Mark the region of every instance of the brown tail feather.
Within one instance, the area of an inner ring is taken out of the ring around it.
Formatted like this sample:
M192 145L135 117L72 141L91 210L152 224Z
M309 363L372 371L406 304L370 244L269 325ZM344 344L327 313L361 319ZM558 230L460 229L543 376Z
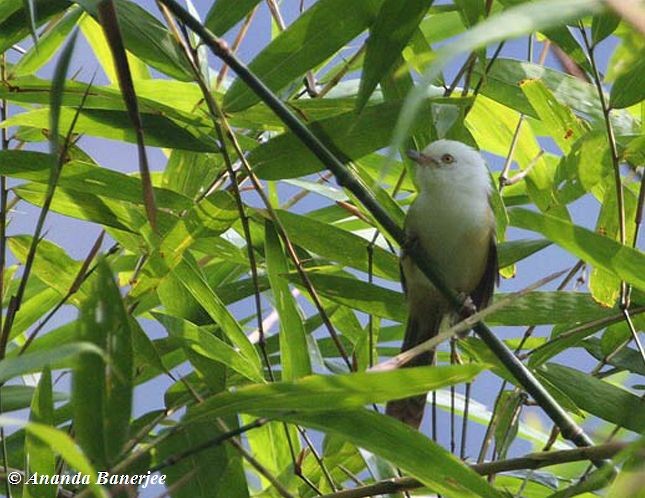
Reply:
M419 428L425 409L427 394L423 394L388 402L386 406L386 414L391 416L417 429ZM442 313L427 313L423 320L418 319L411 316L408 321L405 335L401 351L405 351L435 336L438 332L442 317ZM404 365L404 368L418 366L423 366L431 364L434 358L434 350L415 357L411 361Z

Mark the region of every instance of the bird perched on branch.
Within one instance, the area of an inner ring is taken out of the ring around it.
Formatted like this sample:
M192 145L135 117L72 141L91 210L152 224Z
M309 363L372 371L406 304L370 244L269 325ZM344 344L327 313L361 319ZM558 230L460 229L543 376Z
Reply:
M409 151L408 155L416 164L416 176L419 193L409 210L405 222L407 246L418 244L429 257L446 284L457 292L468 295L478 310L489 304L498 278L498 270L495 231L495 218L490 203L492 185L484 160L476 150L462 143L449 140L440 140L430 144L421 152ZM407 350L435 336L443 321L453 321L458 317L446 300L411 260L403 247L400 262L402 283L409 309L409 314L402 349ZM388 402L386 413L416 428L420 425L425 406L426 394ZM435 354L431 351L420 355L411 360L405 367L426 365L432 363Z

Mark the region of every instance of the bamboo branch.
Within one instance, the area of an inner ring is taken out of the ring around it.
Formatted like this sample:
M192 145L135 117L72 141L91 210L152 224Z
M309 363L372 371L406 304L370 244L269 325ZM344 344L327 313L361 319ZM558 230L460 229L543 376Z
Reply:
M471 469L481 475L489 475L516 470L537 469L553 465L578 461L590 460L595 461L611 458L627 447L627 443L614 442L601 445L560 451L531 453L518 458L469 465ZM399 492L423 487L422 483L411 477L402 477L377 482L372 484L325 495L320 498L359 498Z

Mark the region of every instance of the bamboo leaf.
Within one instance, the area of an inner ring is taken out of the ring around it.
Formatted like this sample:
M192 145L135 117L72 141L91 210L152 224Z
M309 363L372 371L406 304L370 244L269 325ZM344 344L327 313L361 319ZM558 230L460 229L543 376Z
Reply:
M473 364L436 367L424 367L400 369L384 372L368 372L333 375L309 375L295 380L252 385L241 387L234 392L223 392L206 400L193 410L190 420L199 420L206 417L223 416L240 412L247 413L277 414L290 411L309 412L327 412L333 410L345 410L358 408L371 403L378 403L422 393L442 387L471 380L484 370L487 366Z
M645 428L645 400L609 383L591 376L578 370L554 363L550 363L540 368L539 373L551 382L573 400L579 408L610 422L640 434Z
M205 26L217 36L222 36L252 11L261 0L216 0L213 4L206 17L205 22Z
M181 81L192 81L192 74L189 66L174 39L164 26L144 8L128 0L116 0L116 10L119 24L122 31L125 48L146 63L165 74ZM79 4L96 19L98 19L98 7L102 0L77 0Z
M401 110L401 101L366 106L358 117L353 110L339 115L317 121L309 126L323 141L330 144L335 151L343 158L344 162L360 158L387 145L392 134L395 121ZM324 166L301 142L293 133L287 132L252 150L249 159L260 178L270 180L299 177L322 170ZM420 110L418 118L413 124L413 132L427 130L428 122L432 121L433 105L441 103L452 103L465 106L471 99L451 99L435 98L425 100Z
M511 208L509 212L511 225L516 227L539 232L574 255L595 266L601 267L642 290L645 289L645 276L642 271L645 266L645 256L639 251L628 246L624 246L612 240L558 218L520 208Z
M370 29L370 35L368 39L361 80L356 106L359 111L364 107L375 88L399 58L403 49L409 42L432 2L427 0L386 0L383 1L377 16Z
M279 329L281 361L284 380L290 380L295 379L311 373L311 367L301 312L290 290L287 277L288 267L286 256L278 235L272 223L265 221L265 252L267 271L280 323L280 331Z
M78 22L84 12L77 6L71 6L62 17L39 38L38 43L30 48L11 69L11 75L16 77L33 74L50 60L63 42Z
M345 44L361 33L373 22L382 0L362 0L350 2L343 0L322 0L317 2L276 38L250 63L249 69L257 76L273 91L278 91L337 52ZM247 108L256 103L259 99L241 80L237 78L224 97L224 109L229 112L237 112Z
M645 76L645 53L641 53L641 56L635 64L624 73L619 76L614 83L611 90L609 105L613 108L620 109L636 104L645 99L645 91L643 83Z
M26 466L29 474L54 475L56 471L56 456L51 447L28 431L25 438ZM34 422L49 426L54 426L54 397L52 392L51 373L49 367L44 367L37 389L33 393L33 400L31 405L30 422ZM55 498L57 494L57 486L53 484L33 485L26 483L23 488L23 496L38 498ZM3 412L5 408L3 391Z
M393 150L398 150L408 136L426 95L426 89L436 78L448 62L458 55L476 50L497 41L514 38L529 33L546 29L559 24L597 12L601 6L600 0L573 0L564 4L557 0L540 0L520 4L490 17L464 33L459 39L441 48L433 62L424 73L422 82L407 97L398 121L392 143Z

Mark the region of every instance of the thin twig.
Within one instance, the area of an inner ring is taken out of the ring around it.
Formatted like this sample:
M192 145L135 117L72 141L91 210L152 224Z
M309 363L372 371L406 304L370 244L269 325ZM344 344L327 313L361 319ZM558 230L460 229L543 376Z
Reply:
M589 460L596 461L613 457L628 446L627 443L614 442L606 444L567 450L533 453L517 458L470 465L471 469L481 475L490 475L505 472L528 469L537 469L558 464ZM360 498L404 491L423 487L422 483L411 477L402 477L381 481L362 487L342 491L325 495L320 498Z

